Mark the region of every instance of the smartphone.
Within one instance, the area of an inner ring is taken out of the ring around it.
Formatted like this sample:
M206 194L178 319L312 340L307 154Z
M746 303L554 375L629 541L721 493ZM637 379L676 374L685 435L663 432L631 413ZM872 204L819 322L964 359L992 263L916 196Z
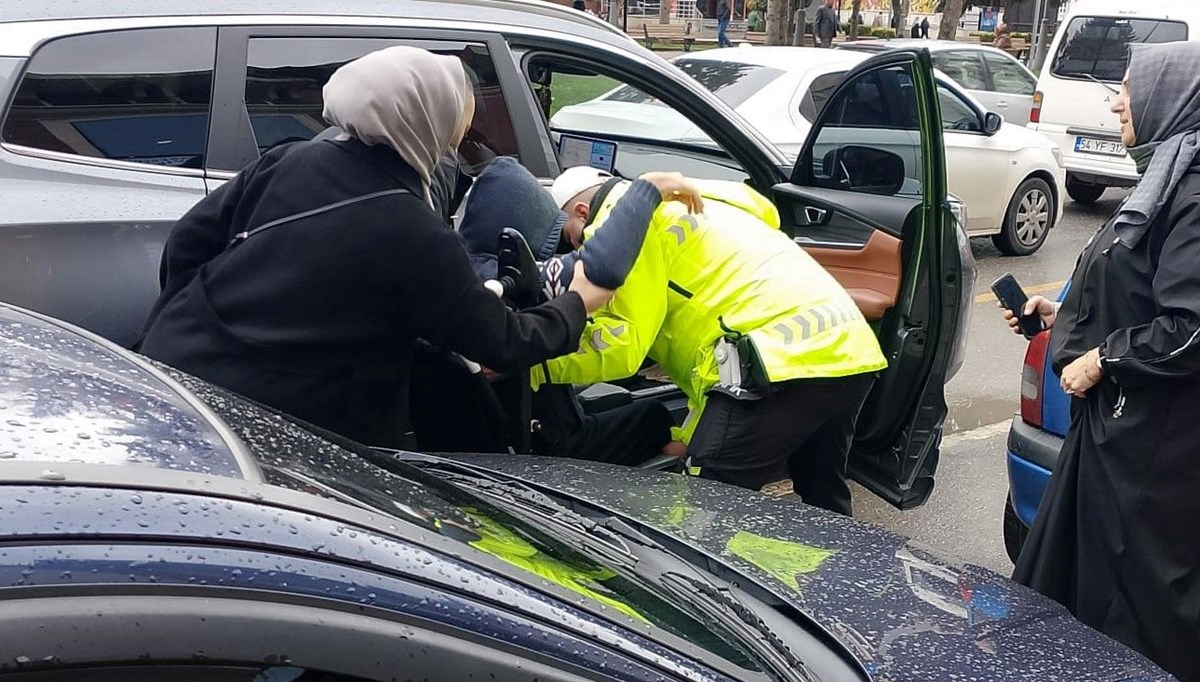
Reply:
M992 291L1003 306L1017 316L1019 330L1027 339L1031 339L1045 329L1041 316L1036 313L1029 315L1022 315L1023 310L1029 298L1011 273L1006 273L991 284Z

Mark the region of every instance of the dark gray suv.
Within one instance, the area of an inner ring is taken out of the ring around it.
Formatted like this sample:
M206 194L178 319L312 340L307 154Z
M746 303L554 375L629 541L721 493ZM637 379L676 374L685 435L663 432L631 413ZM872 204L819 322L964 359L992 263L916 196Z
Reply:
M468 167L481 167L497 155L514 156L539 177L552 178L561 170L563 138L615 144L615 171L627 177L649 170L677 170L694 177L746 181L776 202L786 230L845 285L873 324L890 361L863 413L852 461L854 478L899 507L919 506L931 492L945 408L942 386L960 362L974 264L947 200L938 104L928 52L907 49L875 57L850 73L828 100L795 166L701 85L610 26L588 15L538 0L285 0L81 0L51 3L3 3L0 13L0 299L72 322L125 346L133 342L158 291L158 260L171 224L194 203L272 145L311 137L323 129L321 87L339 65L388 45L409 44L461 58L475 83L478 113L460 153ZM706 134L694 144L550 128L549 116L559 105L595 96L620 84L636 88L664 107L672 107ZM661 400L682 409L679 389L648 380L629 384L630 400ZM884 96L892 110L885 121L873 121L865 98ZM873 148L880 127L898 131L886 150Z

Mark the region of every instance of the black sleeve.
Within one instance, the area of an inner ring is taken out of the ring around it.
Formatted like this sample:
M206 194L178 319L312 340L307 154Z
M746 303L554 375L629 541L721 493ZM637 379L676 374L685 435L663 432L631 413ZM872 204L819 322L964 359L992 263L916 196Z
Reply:
M410 328L415 329L419 337L498 371L508 371L532 366L545 360L576 351L587 319L581 297L572 292L536 307L517 313L510 311L494 293L485 288L472 269L464 247L454 232L441 230L423 230L422 257L409 272L407 314L412 317Z
M661 201L661 193L652 183L639 179L619 199L602 224L586 242L580 252L588 279L597 285L607 289L617 289L623 284L643 245L649 225Z
M160 267L160 286L164 292L176 289L190 281L200 266L216 257L225 249L230 239L229 233L232 216L240 200L245 183L245 173L239 174L204 197L176 222L165 244Z
M1200 270L1195 265L1200 262L1200 197L1192 197L1170 215L1171 232L1164 241L1153 284L1159 315L1146 324L1116 330L1108 336L1104 349L1108 375L1119 384L1131 387L1146 385L1156 380L1189 376L1200 372Z

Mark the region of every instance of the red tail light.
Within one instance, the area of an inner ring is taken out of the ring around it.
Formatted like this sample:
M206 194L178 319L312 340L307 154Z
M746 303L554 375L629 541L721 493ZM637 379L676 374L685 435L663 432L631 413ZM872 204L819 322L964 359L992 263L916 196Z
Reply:
M1040 90L1034 93L1032 100L1032 106L1030 112L1030 122L1035 123L1039 123L1042 104L1043 103L1044 95Z
M1038 427L1042 426L1043 402L1043 391L1045 371L1045 365L1049 336L1049 332L1042 332L1029 342L1022 371L1020 409L1022 419L1027 423Z

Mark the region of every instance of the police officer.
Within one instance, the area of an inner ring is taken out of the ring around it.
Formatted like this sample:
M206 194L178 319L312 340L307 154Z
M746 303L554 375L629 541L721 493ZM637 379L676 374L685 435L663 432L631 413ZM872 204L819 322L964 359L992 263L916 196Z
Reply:
M656 361L689 398L690 416L676 432L700 476L758 490L786 468L796 492L805 502L847 515L852 512L846 465L857 416L885 359L873 332L843 287L780 229L778 212L768 200L741 183L695 181L704 199L704 215L690 215L676 203L662 203L654 187L643 181L627 182L581 166L564 172L550 190L567 216L561 235L588 256L588 238L603 230L620 199L621 212L633 211L650 226L643 243L605 241L599 253L592 253L588 272L608 258L621 262L620 249L640 250L617 296L590 319L579 352L548 361L533 371L533 384L615 380L635 374L647 357Z

